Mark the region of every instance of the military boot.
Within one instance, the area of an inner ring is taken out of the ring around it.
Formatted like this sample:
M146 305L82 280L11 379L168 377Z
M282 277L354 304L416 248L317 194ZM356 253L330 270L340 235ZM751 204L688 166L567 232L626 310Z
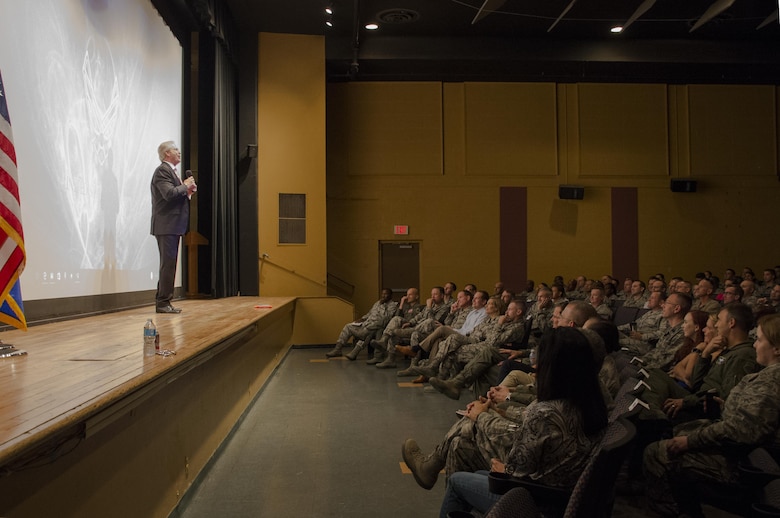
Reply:
M385 350L383 346L377 340L373 340L372 345L374 348L374 353L373 358L369 359L366 363L369 365L374 365L378 364L382 361L385 356Z
M365 345L365 341L360 340L355 343L355 346L351 352L345 355L346 358L351 361L355 361L359 353L361 352Z
M417 483L426 490L430 490L435 485L440 471L445 465L445 459L438 456L435 452L427 456L422 453L415 440L409 439L402 445L402 456L404 461L412 473Z
M325 356L329 358L342 356L342 354L343 344L337 343L336 343L333 349L325 353Z
M441 380L435 377L431 377L429 380L430 385L443 394L452 399L458 400L460 396L460 392L463 385L457 377L450 380Z
M396 355L394 346L390 351L387 352L387 356L385 360L380 363L376 364L376 367L381 369L396 368L397 366L395 361Z

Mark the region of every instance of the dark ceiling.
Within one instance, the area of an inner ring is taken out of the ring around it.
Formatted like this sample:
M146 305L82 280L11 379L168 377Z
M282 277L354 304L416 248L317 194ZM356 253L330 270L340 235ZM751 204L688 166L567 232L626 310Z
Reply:
M740 82L780 83L780 25L778 21L778 0L355 0L225 0L241 30L325 35L328 80L528 80L561 81ZM621 34L612 34L609 29L617 25L628 26ZM381 26L372 32L363 27L373 21ZM330 5L334 12L329 18L324 9ZM332 20L333 27L325 27L326 19Z

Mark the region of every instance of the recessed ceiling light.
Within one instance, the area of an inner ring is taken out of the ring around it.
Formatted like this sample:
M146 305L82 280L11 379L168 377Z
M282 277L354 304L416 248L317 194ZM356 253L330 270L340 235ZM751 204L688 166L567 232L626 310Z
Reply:
M368 30L377 30L379 27L379 25L375 23L368 23L370 24L366 24L365 27Z
M331 27L333 27L333 24L331 20L328 20L325 22L326 26Z
M329 15L331 15L333 14L333 10L330 6L325 8L325 13Z
M609 30L613 33L620 33L623 31L623 27L621 26L616 26L614 27L613 27Z

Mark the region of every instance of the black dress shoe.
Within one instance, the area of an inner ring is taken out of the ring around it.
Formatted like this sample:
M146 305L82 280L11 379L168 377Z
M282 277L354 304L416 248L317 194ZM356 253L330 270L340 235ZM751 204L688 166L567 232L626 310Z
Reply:
M181 313L182 310L180 308L176 308L171 305L166 305L168 306L159 306L156 308L156 312L159 313L176 314Z

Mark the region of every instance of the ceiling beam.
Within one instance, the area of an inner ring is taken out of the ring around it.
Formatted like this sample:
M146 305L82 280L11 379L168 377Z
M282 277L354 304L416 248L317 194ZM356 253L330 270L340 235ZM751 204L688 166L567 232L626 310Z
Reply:
M640 17L645 14L648 10L652 8L656 2L656 0L645 0L636 10L626 22L622 26L624 31Z
M577 0L571 0L571 1L554 22L548 29L547 31L548 33L552 31L553 29L568 12L573 7Z
M700 27L708 22L733 5L735 0L718 0L712 4L702 16L694 25L689 32L690 34Z
M489 14L497 10L502 7L506 0L484 0L483 4L470 24L476 24L480 20Z

